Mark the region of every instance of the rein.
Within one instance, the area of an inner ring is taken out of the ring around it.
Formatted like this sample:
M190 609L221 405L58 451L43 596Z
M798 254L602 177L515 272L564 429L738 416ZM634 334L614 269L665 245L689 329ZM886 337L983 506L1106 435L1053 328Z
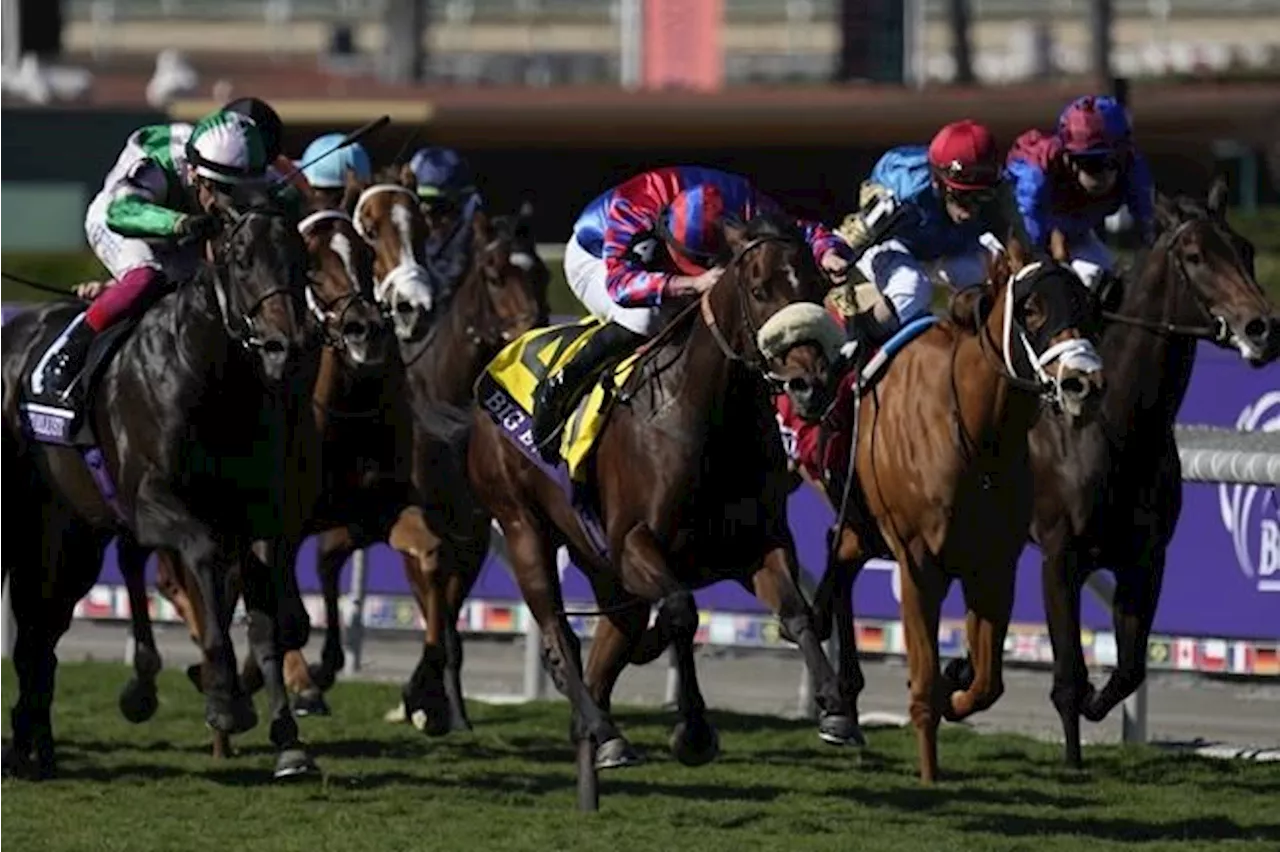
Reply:
M321 333L325 345L343 351L346 347L345 338L340 331L348 311L360 304L369 304L360 291L359 282L355 280L354 270L348 267L347 272L351 282L356 288L327 302L320 302L310 284L306 287L305 294L307 307L320 323ZM319 224L327 221L344 222L356 227L353 219L343 211L334 209L327 209L313 212L298 223L298 232L305 238ZM329 325L332 320L339 322L339 329L335 332Z

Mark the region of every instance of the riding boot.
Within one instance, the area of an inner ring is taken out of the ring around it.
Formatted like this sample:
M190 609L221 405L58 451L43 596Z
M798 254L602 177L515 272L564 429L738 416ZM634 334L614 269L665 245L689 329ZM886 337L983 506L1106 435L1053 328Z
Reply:
M544 459L550 463L556 458L558 448L552 440L571 405L588 382L609 359L627 354L639 344L643 337L614 322L608 322L557 372L544 379L535 390L533 404L533 438L537 449Z
M46 357L40 374L33 383L33 390L43 396L64 399L81 371L96 333L90 325L81 318L60 337Z

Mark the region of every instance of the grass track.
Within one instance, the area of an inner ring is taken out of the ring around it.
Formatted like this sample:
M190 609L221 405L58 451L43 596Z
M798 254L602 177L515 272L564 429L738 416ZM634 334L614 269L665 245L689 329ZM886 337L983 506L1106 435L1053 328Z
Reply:
M874 730L863 756L819 744L809 723L714 712L725 753L711 766L690 770L672 762L664 749L670 717L662 712L624 709L617 714L629 735L652 759L646 766L602 775L602 813L590 816L573 813L573 781L565 705L472 706L475 734L434 740L380 718L397 697L396 686L341 683L331 695L336 717L302 720L303 731L327 775L322 784L280 788L268 785L271 757L263 725L239 740L243 753L217 766L208 757L200 700L179 672L163 673L159 714L145 726L131 727L116 711L116 694L127 673L119 664L82 663L61 667L55 720L62 778L41 784L3 782L4 835L13 850L122 850L368 852L375 850L732 850L1033 850L1280 849L1280 766L1176 756L1150 749L1090 748L1086 773L1060 768L1057 747L1014 736L979 736L953 725L942 730L941 761L949 779L927 790L914 780L914 738L907 730ZM6 708L16 697L12 666L2 670Z

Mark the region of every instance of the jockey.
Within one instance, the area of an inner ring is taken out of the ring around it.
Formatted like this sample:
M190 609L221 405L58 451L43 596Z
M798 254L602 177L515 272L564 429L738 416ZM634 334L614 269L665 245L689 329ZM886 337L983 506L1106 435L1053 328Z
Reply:
M87 211L85 225L88 243L117 282L95 298L83 315L66 330L42 360L32 385L35 393L65 396L79 371L95 335L126 316L138 312L164 293L167 285L184 279L194 272L201 258L200 245L216 233L220 222L212 212L216 197L238 184L262 180L267 167L265 136L254 122L236 111L218 110L193 126L185 123L145 126L132 134Z
M438 147L425 147L415 152L408 164L416 176L420 205L430 229L425 252L427 265L443 289L442 295L447 295L458 283L470 263L472 238L471 226L476 214L483 209L483 198L477 190L469 164L453 149Z
M1060 114L1055 135L1045 135L1034 129L1017 138L1007 158L1007 172L1015 187L1016 201L1029 235L1038 247L1047 248L1054 229L1066 238L1073 269L1091 291L1114 266L1114 258L1095 232L1095 228L1122 205L1127 205L1145 245L1154 241L1154 186L1147 164L1132 144L1130 123L1124 108L1110 96L1084 96L1073 101Z
M301 156L300 162L306 164L303 173L315 199L315 206L321 209L336 209L340 207L347 184L348 171L360 185L368 185L372 180L372 165L370 157L365 148L357 142L335 151L345 138L344 134L335 132L319 136L310 143Z
M884 340L900 326L930 311L932 284L926 264L934 266L937 275L955 290L981 284L986 277L982 236L989 231L1000 232L1001 208L1012 205L1005 199L996 144L988 127L965 119L942 127L928 146L905 146L889 150L881 157L860 189L860 212L847 218L838 232L860 256L856 268L883 293L886 303L878 311L850 318L859 334L872 340Z
M761 213L779 213L781 208L741 176L703 167L677 166L654 169L636 176L595 198L579 216L565 250L564 267L569 286L589 312L608 321L562 369L539 384L534 396L533 437L545 456L554 454L548 443L569 402L605 360L628 351L655 332L687 303L687 299L711 289L724 270L717 264L724 250L721 217L734 217L744 222ZM851 256L842 240L819 224L800 222L817 262L833 277L845 274Z

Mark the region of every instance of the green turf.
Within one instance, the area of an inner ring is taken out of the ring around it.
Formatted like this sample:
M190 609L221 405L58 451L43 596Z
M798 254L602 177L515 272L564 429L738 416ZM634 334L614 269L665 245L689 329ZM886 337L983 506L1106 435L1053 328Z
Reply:
M594 816L576 814L566 705L471 706L476 733L434 740L380 718L398 697L394 685L340 684L331 695L334 718L302 720L303 731L326 775L323 782L287 788L269 786L271 758L263 726L238 740L244 753L218 765L207 757L200 700L179 672L164 673L159 714L145 726L128 726L116 711L116 691L126 676L122 666L90 663L62 666L55 714L62 778L39 784L5 780L2 801L4 832L14 850L206 850L342 850L695 850L699 852L808 849L957 850L1273 850L1280 847L1280 766L1176 756L1148 748L1090 747L1083 774L1059 767L1057 747L1013 736L978 736L956 726L942 729L941 761L950 779L925 789L914 779L914 739L907 730L873 730L865 754L823 746L808 723L714 712L724 750L719 762L696 770L674 764L664 749L670 715L624 708L617 717L651 763L602 775L602 812ZM15 697L12 667L4 664L6 705Z

